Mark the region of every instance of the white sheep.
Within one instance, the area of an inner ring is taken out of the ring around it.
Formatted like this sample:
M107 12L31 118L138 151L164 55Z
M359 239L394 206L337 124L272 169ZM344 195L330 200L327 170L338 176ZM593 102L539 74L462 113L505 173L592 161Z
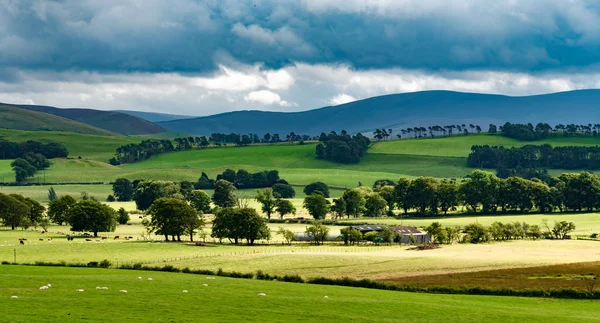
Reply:
M207 287L209 285L207 284L202 284L202 286Z
M46 290L49 288L47 286L43 286L38 289L42 290Z
M51 287L51 284L47 284L47 287Z
M102 290L108 290L108 287L102 287Z
M127 290L120 290L119 292L123 293L127 293Z
M330 298L328 296L324 296L325 300L326 299Z
M18 296L11 296L11 299L18 299Z
M137 278L140 280L143 278L141 276Z
M96 289L97 290L101 290L101 287L97 286Z
M148 278L148 281L152 281L153 279L152 278Z
M84 292L84 290L82 289L77 289L76 292Z
M183 290L183 293L188 293L188 290Z
M263 297L267 295L264 293L259 293L258 296L261 297Z

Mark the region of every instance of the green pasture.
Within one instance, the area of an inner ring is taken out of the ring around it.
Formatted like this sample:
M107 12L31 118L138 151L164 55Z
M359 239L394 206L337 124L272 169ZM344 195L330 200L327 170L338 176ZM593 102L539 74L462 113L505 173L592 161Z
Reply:
M406 154L451 157L468 157L472 145L483 145L511 147L518 147L529 144L536 145L549 144L553 146L591 146L600 145L600 138L587 136L583 137L568 137L556 136L539 141L527 142L509 138L500 135L481 134L473 135L432 138L394 140L378 142L369 149L369 153L396 154Z
M99 136L74 133L57 131L22 131L16 130L0 129L0 138L3 139L16 142L23 142L29 140L44 142L56 142L64 144L68 150L70 158L75 158L82 157L82 159L91 159L103 162L107 162L115 154L115 150L120 146L132 143L139 143L143 139L138 137L116 136Z
M291 322L295 321L324 322L358 321L363 322L543 322L589 322L600 321L596 314L600 309L600 303L593 301L561 300L547 299L406 293L333 286L327 286L237 279L217 277L213 280L201 275L103 269L0 266L0 305L3 309L3 319L12 322L32 321L63 322L70 320L92 322L121 321L167 322ZM48 290L39 290L39 286L52 284ZM97 286L108 287L108 290L96 290ZM265 297L259 297L258 293L265 293ZM126 295L118 290L127 290ZM81 294L75 291L83 288Z

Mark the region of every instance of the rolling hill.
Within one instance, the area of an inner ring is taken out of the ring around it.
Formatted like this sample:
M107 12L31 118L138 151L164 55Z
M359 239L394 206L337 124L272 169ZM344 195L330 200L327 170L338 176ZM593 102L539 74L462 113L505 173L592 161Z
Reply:
M182 119L197 118L194 116L179 115L162 113L148 112L141 111L123 110L115 110L115 112L119 112L131 115L136 117L141 118L153 123L158 122L177 120Z
M49 106L27 105L1 104L6 106L53 115L83 123L112 132L125 135L129 135L152 134L167 131L159 126L151 122L125 113L110 111L104 111L89 109L63 109ZM60 130L76 132L69 129L62 129Z
M502 124L507 121L515 123L546 122L551 124L566 123L575 123L584 124L597 122L600 118L600 111L596 103L600 101L600 90L580 90L574 91L532 96L514 97L499 95L467 93L447 91L428 91L380 96L340 105L293 113L256 111L239 111L189 119L158 122L159 125L171 131L177 131L203 135L208 135L214 132L229 133L289 133L316 135L322 132L337 131L344 129L352 133L369 132L377 128L391 128L397 130L404 127L457 124L479 124L486 130L489 123Z
M0 104L0 128L33 131L67 131L75 133L93 135L114 136L118 134L104 129L97 128L87 124L61 117L45 113L27 110Z

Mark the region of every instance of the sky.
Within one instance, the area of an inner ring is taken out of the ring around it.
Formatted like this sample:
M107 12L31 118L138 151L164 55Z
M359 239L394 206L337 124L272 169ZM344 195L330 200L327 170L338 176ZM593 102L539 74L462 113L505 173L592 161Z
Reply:
M0 0L0 102L114 110L120 109L202 116L237 110L302 111L380 95L427 90L447 90L520 96L600 87L600 2L579 0L298 0L294 1L256 0L45 0Z

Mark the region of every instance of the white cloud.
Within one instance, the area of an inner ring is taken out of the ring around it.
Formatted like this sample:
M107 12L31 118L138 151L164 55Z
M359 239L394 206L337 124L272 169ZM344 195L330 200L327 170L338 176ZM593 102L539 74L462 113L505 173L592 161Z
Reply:
M489 71L441 72L433 73L419 70L385 69L361 71L342 65L312 65L299 63L276 70L263 70L260 65L245 65L239 63L223 66L213 75L202 76L170 73L103 74L86 72L61 72L10 70L14 77L9 81L0 81L0 102L15 103L32 103L62 107L82 107L106 110L124 109L194 115L207 115L231 111L255 109L278 111L295 111L313 109L380 95L427 90L446 90L513 95L528 95L600 87L600 73L534 74Z
M246 102L263 104L268 105L279 105L283 107L290 107L297 106L295 103L282 100L280 96L276 93L271 91L265 90L261 90L259 91L254 91L247 94L244 98Z
M356 98L350 95L343 93L335 96L329 100L329 104L334 105L339 105L355 101L357 100Z

